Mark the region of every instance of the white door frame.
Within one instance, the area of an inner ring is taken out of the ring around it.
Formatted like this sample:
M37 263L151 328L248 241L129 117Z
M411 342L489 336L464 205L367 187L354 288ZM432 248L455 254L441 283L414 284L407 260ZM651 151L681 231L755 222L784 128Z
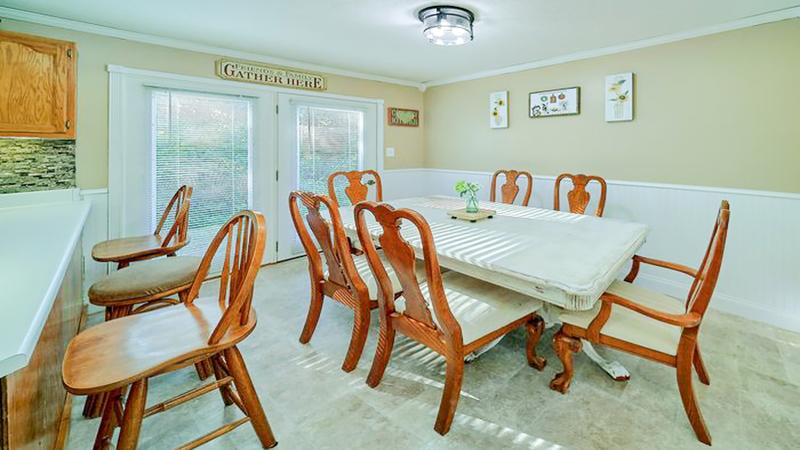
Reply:
M278 185L276 178L279 163L278 128L275 105L279 94L296 94L325 99L332 99L375 104L377 108L377 171L383 171L383 153L384 131L382 116L384 108L384 99L367 98L252 84L232 81L132 68L116 65L108 65L109 78L108 199L108 235L110 239L136 234L127 225L126 196L134 194L126 192L127 178L125 167L126 155L142 142L134 142L140 138L137 133L148 139L150 129L133 130L130 124L135 120L149 120L149 114L141 118L143 111L131 111L132 97L132 86L167 88L252 97L259 99L254 106L254 121L261 120L261 128L267 136L255 137L253 147L252 178L254 185L253 207L266 215L268 232L264 263L277 261L278 224L280 215L288 213L288 199L278 198ZM256 183L261 183L265 198L259 198L255 188Z

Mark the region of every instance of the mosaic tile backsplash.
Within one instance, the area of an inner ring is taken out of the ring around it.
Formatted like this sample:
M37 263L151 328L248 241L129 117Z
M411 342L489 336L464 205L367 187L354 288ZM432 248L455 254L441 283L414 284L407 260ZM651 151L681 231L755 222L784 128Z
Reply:
M0 138L0 194L9 193L70 188L75 187L75 140L68 140Z

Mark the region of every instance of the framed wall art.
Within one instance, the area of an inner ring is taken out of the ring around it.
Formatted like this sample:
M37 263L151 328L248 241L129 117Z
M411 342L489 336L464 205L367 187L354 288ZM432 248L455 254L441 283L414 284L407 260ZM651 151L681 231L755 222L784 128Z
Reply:
M634 96L633 73L622 73L620 74L610 75L605 78L605 120L608 122L625 121L629 121L633 120L633 100Z
M580 110L580 87L571 87L552 90L533 92L529 93L529 117L534 118L573 115L579 114Z
M394 126L419 127L419 111L417 110L389 107L387 110L388 125Z
M497 91L499 92L494 92L489 95L489 120L490 128L508 128L508 91Z

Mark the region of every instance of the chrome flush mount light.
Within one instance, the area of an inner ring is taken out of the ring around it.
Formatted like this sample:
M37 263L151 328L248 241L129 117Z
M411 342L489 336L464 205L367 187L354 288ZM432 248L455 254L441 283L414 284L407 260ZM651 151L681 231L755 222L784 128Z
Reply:
M433 6L422 9L417 15L424 26L423 34L430 42L437 45L445 46L462 45L472 41L473 37L473 27L474 17L473 13L466 9L454 6Z

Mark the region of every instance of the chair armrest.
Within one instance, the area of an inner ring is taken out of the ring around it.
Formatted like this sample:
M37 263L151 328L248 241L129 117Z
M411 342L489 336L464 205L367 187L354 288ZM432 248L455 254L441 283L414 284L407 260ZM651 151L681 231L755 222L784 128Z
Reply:
M637 303L628 299L609 293L604 293L601 297L601 301L621 306L651 318L671 325L687 328L697 327L703 319L699 314L692 312L681 314L672 314L657 310Z
M639 255L634 255L631 270L625 278L625 282L633 282L638 274L640 265L642 263L677 271L693 277L697 277L697 270L690 268L690 267L679 264L651 258L644 257Z

